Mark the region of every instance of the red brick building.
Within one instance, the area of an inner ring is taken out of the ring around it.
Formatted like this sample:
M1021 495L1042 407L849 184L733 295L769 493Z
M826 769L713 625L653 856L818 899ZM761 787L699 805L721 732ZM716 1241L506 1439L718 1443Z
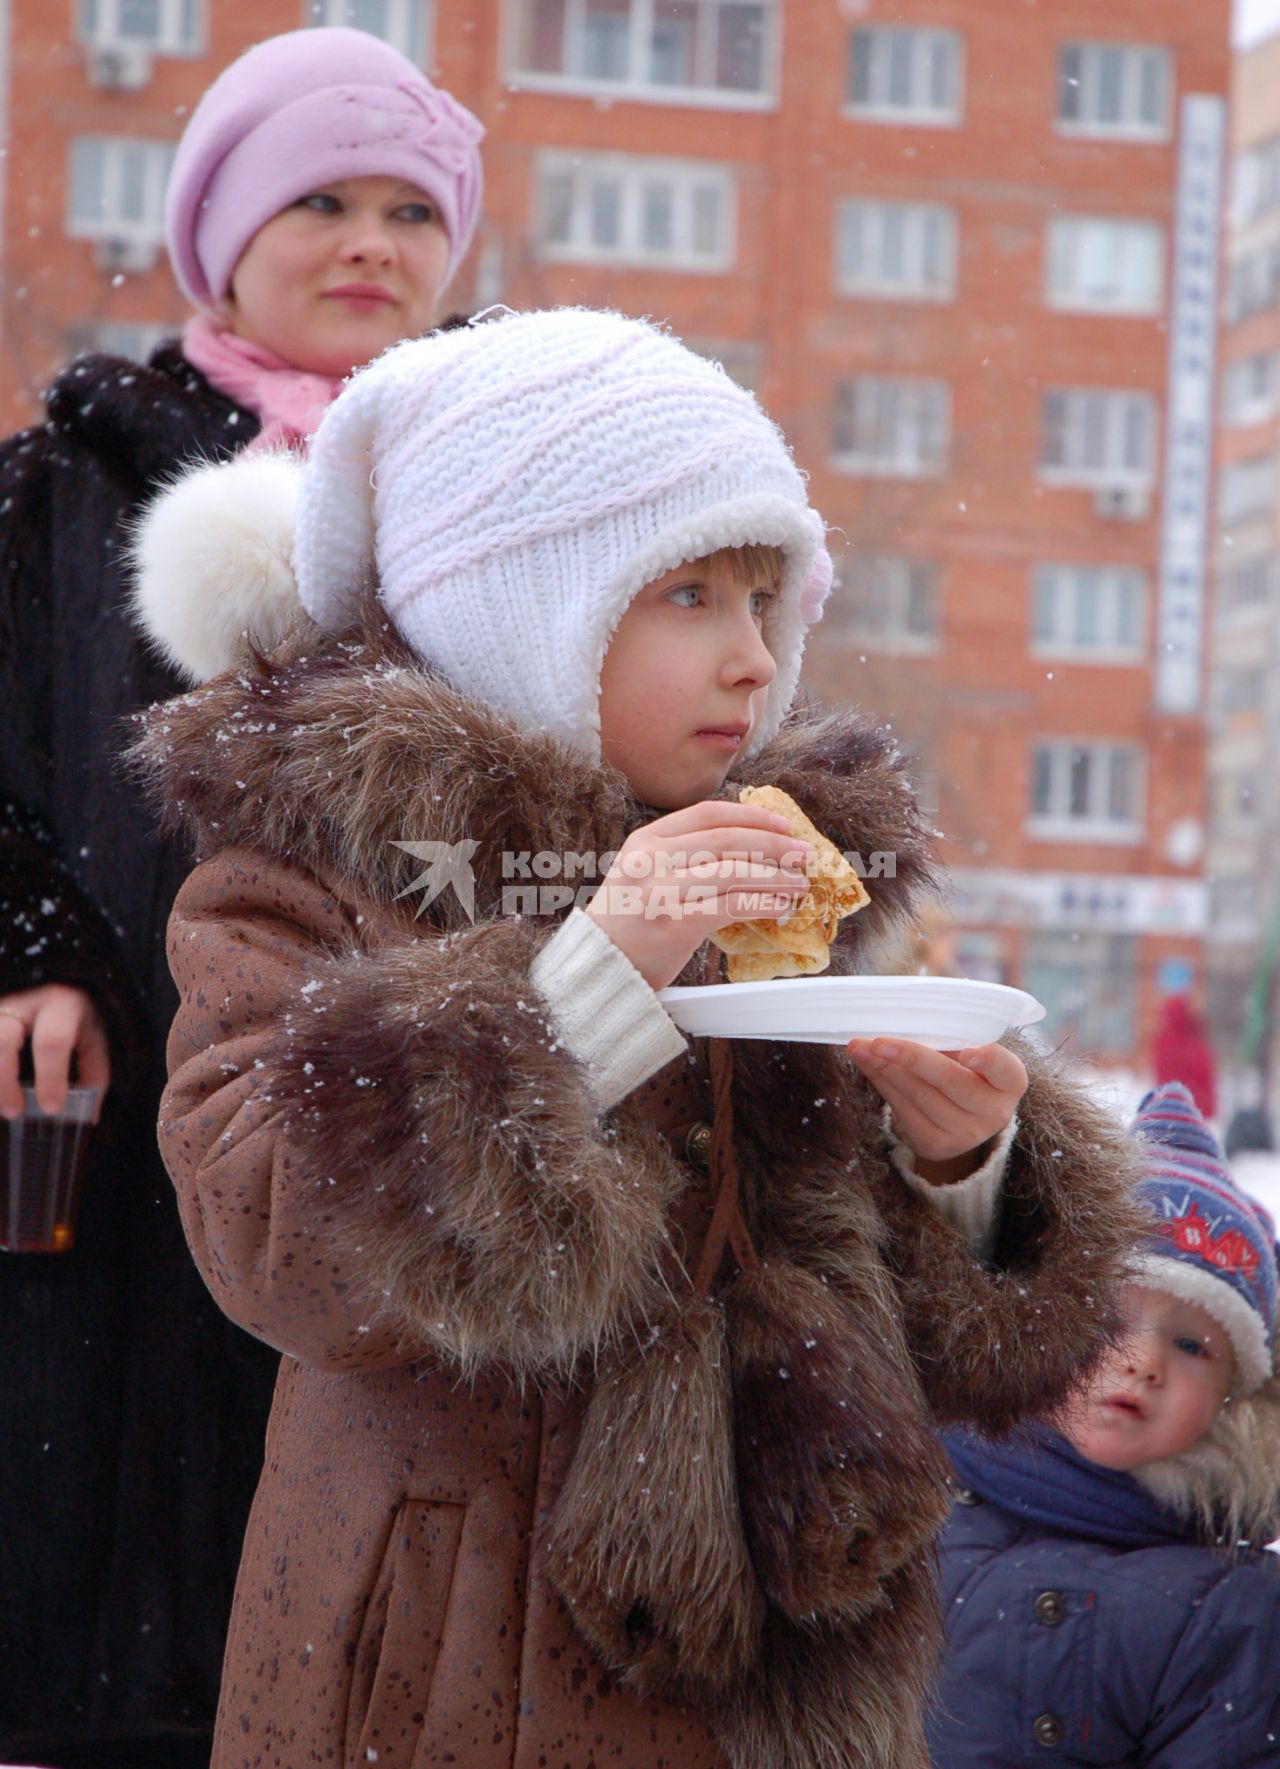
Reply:
M208 78L254 39L305 22L356 22L392 35L486 122L487 220L455 292L459 305L585 301L660 316L755 387L792 437L842 551L842 590L814 648L810 680L826 695L883 710L919 761L956 869L961 963L1035 988L1052 1006L1051 1030L1109 1058L1136 1060L1148 1037L1161 984L1200 976L1204 922L1203 527L1213 366L1212 314L1228 52L1228 0L540 0L333 0L80 0L75 24L44 0L10 0L0 414L10 426L34 414L34 391L68 351L95 338L132 347L183 316L157 244L166 150ZM1171 365L1176 368L1179 423L1166 425Z

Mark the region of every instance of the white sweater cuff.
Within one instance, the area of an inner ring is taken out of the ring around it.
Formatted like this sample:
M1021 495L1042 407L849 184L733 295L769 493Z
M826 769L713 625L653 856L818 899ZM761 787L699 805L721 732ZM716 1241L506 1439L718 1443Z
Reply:
M539 951L530 969L531 980L548 1008L555 1029L566 1049L588 1068L591 1088L603 1111L607 1111L659 1069L687 1050L686 1041L657 999L655 992L606 933L582 911L575 908Z
M1018 1126L1017 1113L996 1140L984 1164L965 1180L946 1186L934 1185L917 1172L914 1151L897 1137L893 1129L890 1109L886 1104L883 1115L884 1128L890 1144L890 1161L907 1185L925 1200L962 1233L971 1251L977 1259L989 1260L994 1246L1003 1183L1009 1155Z

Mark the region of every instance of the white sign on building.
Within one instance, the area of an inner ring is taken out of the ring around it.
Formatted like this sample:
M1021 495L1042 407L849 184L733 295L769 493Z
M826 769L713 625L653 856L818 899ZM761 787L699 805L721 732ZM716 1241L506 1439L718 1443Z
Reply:
M1218 248L1224 169L1226 110L1224 100L1206 95L1188 95L1182 100L1173 252L1164 470L1156 642L1155 702L1158 712L1192 715L1200 710L1202 696L1205 601L1214 416L1214 374Z

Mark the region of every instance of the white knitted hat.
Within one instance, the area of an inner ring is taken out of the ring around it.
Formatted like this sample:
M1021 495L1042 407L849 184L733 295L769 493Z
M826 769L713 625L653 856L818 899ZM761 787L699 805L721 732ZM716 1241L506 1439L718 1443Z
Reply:
M505 316L395 346L357 374L329 409L314 437L298 489L292 557L299 598L314 621L335 632L350 626L360 589L373 580L393 623L413 650L457 686L529 729L547 731L599 757L599 682L604 653L618 621L639 589L666 571L725 547L755 543L779 546L785 559L781 594L766 637L778 668L750 748L757 751L775 735L795 692L807 626L818 618L832 579L824 531L784 440L757 402L720 369L650 323L599 311L572 308ZM141 569L137 601L145 616L148 517L135 551Z

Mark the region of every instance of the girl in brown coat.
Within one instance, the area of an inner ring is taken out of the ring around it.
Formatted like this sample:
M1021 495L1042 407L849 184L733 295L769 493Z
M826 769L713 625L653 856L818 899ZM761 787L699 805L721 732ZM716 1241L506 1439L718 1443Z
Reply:
M295 471L270 461L273 533L246 515L251 464L200 470L159 504L138 542L144 600L197 592L200 571L294 572L307 618L271 658L255 655L150 717L138 756L206 857L181 892L169 933L180 998L159 1133L197 1262L223 1309L285 1354L228 1650L215 1765L503 1769L924 1769L919 1711L936 1644L931 1540L947 1506L937 1423L1000 1429L1056 1402L1105 1344L1111 1293L1131 1238L1124 1139L1026 1051L1005 1044L947 1057L916 1046L686 1045L655 990L702 976L706 933L746 913L780 915L806 892L802 848L736 788L775 782L844 850L893 852L897 867L835 945L832 969L848 972L929 881L922 826L890 743L855 717L791 711L804 636L831 582L823 535L783 441L749 395L652 326L575 310L516 316L394 349L353 381Z

